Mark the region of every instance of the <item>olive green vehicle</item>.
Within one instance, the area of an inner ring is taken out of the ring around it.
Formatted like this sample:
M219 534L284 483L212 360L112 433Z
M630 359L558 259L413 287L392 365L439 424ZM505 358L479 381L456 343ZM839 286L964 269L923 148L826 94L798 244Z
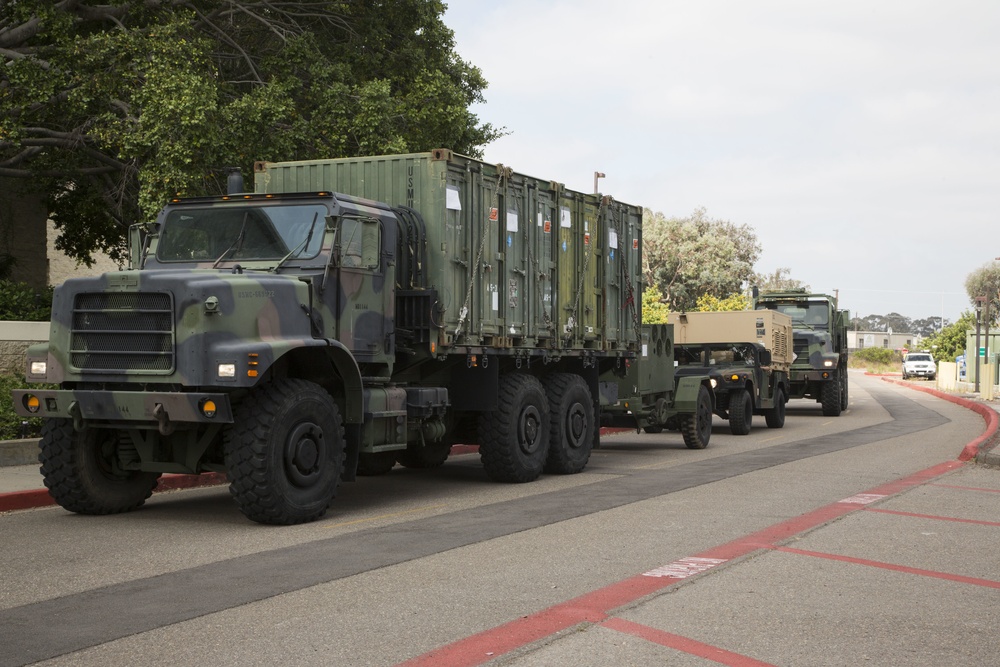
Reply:
M838 310L838 298L823 294L808 293L804 290L790 290L781 292L765 292L754 295L754 308L776 310L792 317L794 358L790 370L790 398L809 398L821 403L824 416L838 416L848 407L849 395L847 366L848 356L847 325L850 318L848 310Z
M84 514L117 513L143 505L163 473L226 473L238 509L255 522L287 525L314 520L326 513L341 480L387 472L397 463L417 469L442 465L454 443L478 443L484 470L494 481L529 482L544 472L569 475L585 468L603 421L640 425L700 410L698 380L674 386L672 371L651 388L628 376L646 357L640 320L641 208L440 150L413 155L257 165L254 192L243 192L242 178L230 186L231 195L172 200L154 222L131 229L129 270L67 281L55 290L49 342L28 349L27 379L59 388L14 391L14 406L20 415L45 417L40 456L45 485L62 507Z
M731 433L746 436L751 430L754 415L763 416L768 428L782 428L785 420L785 408L789 394L789 370L792 357L792 328L790 318L778 311L749 311L670 313L668 320L674 327L676 375L680 377L708 375L714 394L715 414L728 421Z

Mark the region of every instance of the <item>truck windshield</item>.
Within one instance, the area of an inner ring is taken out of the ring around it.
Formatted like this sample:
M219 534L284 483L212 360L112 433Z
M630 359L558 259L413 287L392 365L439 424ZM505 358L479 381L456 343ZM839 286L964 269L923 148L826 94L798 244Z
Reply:
M214 262L236 260L277 260L315 257L320 251L323 240L323 233L311 233L318 221L321 231L328 213L325 206L317 204L254 205L240 203L233 205L176 208L168 212L161 228L156 257L161 261L187 261Z
M764 303L758 304L757 309L765 309L776 310L790 316L794 324L805 324L811 327L826 327L829 323L829 317L827 304L802 302L803 303Z

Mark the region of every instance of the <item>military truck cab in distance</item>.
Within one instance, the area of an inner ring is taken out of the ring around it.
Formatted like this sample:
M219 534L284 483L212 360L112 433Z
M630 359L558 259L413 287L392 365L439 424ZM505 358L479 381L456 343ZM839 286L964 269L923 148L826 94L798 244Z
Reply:
M850 311L838 309L838 298L825 294L807 293L803 288L778 292L763 292L754 294L754 308L758 310L775 310L791 317L793 328L793 346L794 356L790 370L790 397L795 398L808 398L820 403L824 416L839 416L849 404L847 326Z

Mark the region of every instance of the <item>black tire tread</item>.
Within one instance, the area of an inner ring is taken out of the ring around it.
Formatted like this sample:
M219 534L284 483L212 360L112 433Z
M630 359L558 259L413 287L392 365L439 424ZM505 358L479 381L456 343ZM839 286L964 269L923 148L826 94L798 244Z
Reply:
M480 459L489 477L497 482L524 483L533 481L541 475L548 452L548 446L543 447L537 461L525 461L520 457L516 442L516 415L510 415L510 407L521 403L519 398L523 392L538 391L544 404L545 391L536 377L515 373L502 376L500 383L498 409L483 414L479 420ZM549 411L546 405L542 405L541 415L547 420ZM543 433L548 433L548 423L543 423Z
M731 433L735 435L746 435L750 433L752 424L753 408L752 399L749 393L746 389L741 389L730 393L729 410L729 425Z
M110 479L84 470L85 462L78 457L86 456L86 452L78 451L80 434L75 431L71 419L48 419L43 424L38 458L43 481L51 495L61 507L76 513L91 515L105 515L126 512L140 507L152 494L161 474L149 472L133 472L121 479Z
M680 428L686 446L690 449L703 449L708 446L711 434L712 412L712 404L708 389L703 385L699 387L696 414L687 414L679 416ZM699 427L699 422L707 419L706 433L702 433Z
M251 392L240 404L232 428L227 429L224 439L227 473L230 484L229 490L241 511L251 520L265 524L288 525L316 520L324 515L333 499L333 493L320 508L304 513L293 513L286 508L281 497L267 480L267 460L268 434L276 421L283 402L301 400L302 393L316 391L326 392L313 383L299 379L283 379ZM345 456L343 444L343 424L337 407L331 398L332 414L341 443L336 475L338 480L343 469Z
M570 373L554 373L547 376L543 384L545 389L550 409L549 424L550 422L549 452L543 471L550 474L575 474L580 472L586 467L593 447L594 435L593 430L597 428L590 391L583 379L578 375ZM571 451L562 446L560 428L560 408L567 393L576 387L582 387L587 397L586 403L591 432L587 445L576 451Z

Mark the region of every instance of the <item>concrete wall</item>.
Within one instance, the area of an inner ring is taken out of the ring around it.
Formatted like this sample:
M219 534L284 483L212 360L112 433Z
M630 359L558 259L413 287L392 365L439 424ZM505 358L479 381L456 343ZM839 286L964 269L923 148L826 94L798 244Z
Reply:
M0 372L16 375L23 377L26 371L26 361L25 354L29 346L41 342L47 341L49 334L49 322L22 322L0 321Z

